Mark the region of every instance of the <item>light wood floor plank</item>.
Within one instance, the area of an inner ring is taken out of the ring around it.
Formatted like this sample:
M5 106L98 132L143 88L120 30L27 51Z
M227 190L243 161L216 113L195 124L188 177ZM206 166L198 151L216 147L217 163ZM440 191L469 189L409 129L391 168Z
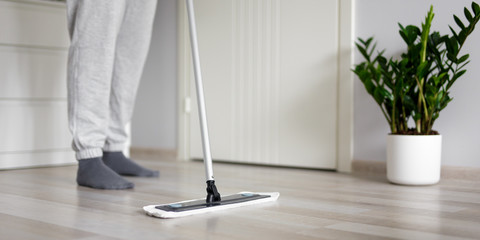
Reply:
M341 223L325 227L328 228L345 231L347 232L362 233L370 235L385 237L394 237L400 239L411 239L434 240L464 240L465 238L451 236L425 232L408 230L396 228L384 227L365 224L353 223Z

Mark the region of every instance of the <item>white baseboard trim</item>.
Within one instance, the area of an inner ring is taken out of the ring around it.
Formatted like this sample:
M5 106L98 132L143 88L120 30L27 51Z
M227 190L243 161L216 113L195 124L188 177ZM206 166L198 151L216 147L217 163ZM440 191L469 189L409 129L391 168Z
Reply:
M441 173L441 179L455 179L459 180L480 181L480 168L469 167L447 166L442 166ZM382 175L386 175L386 163L384 162L372 161L360 160L356 160L352 162L352 172L355 173L369 174Z
M130 154L133 156L154 156L163 157L161 156L175 158L177 157L177 150L175 149L162 149L154 148L134 147L130 147Z
M67 165L72 165L77 164L75 157L74 152L70 150L53 150L51 151L24 152L14 153L0 153L0 170L19 169L23 168L42 167L58 166Z

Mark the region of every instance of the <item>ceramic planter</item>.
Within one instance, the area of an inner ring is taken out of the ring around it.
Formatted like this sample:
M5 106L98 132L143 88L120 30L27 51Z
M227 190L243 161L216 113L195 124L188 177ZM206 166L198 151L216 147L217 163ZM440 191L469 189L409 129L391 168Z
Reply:
M409 185L428 185L438 183L440 179L441 163L441 155L442 135L387 135L387 177L389 181L396 184Z

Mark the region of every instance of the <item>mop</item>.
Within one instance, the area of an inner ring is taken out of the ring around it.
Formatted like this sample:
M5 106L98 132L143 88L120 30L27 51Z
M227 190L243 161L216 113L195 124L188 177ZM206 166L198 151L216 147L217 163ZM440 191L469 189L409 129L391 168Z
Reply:
M195 79L197 97L199 112L203 152L205 169L207 188L207 194L206 198L178 202L166 204L144 206L143 209L150 216L162 218L174 218L229 209L244 206L276 201L279 196L279 192L272 192L268 193L264 192L259 193L249 192L241 192L236 194L225 196L221 196L216 187L213 172L208 132L202 80L199 57L197 39L195 18L193 4L192 0L186 0L189 23L190 36Z

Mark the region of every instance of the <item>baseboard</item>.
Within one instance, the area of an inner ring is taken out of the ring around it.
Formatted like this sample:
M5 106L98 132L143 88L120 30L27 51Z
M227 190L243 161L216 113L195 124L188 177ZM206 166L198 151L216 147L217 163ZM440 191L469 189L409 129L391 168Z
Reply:
M352 173L372 174L377 175L385 175L386 173L386 163L384 162L372 161L358 160L354 160L352 163Z
M441 179L455 179L459 180L480 181L480 168L469 167L447 166L442 166L441 173ZM355 173L369 174L378 175L386 175L386 162L370 161L360 160L356 160L352 162L352 172Z
M480 168L465 167L449 166L442 166L441 178L446 179L454 179L465 180L480 181Z
M0 153L0 170L18 169L40 167L62 166L67 165L73 165L77 164L73 151L69 150L50 150L46 151L33 151L27 152L5 153Z
M133 156L155 156L159 157L164 156L162 157L176 158L177 154L177 150L175 149L164 149L152 148L134 147L130 147L130 154Z

